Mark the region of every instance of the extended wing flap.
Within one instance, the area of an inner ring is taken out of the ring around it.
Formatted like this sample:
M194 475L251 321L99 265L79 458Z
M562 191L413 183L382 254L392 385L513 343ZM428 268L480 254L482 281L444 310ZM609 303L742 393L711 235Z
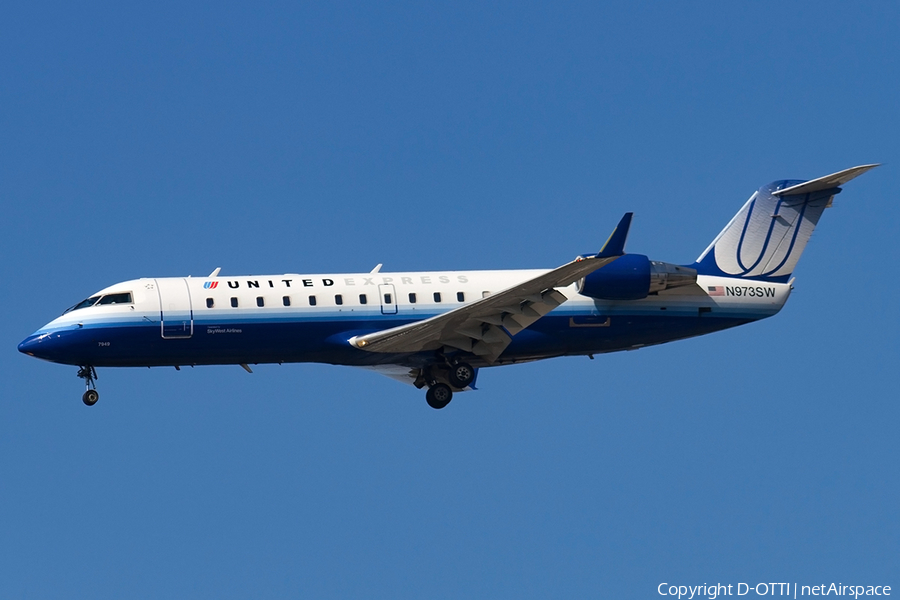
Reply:
M568 286L590 273L613 261L616 257L599 258L594 256L576 260L505 290L443 314L421 321L350 339L352 344L367 351L390 353L410 353L438 349L445 345L495 360L511 341L511 335L515 335L564 302L567 297L554 288Z
M375 365L371 366L360 366L359 368L375 372L405 384L415 386L415 382L418 375L417 370L397 365Z
M624 253L624 248L632 218L632 213L626 213L598 254L580 258L497 293L432 318L377 332L352 338L348 341L357 348L372 352L405 354L439 349L447 347L473 353L490 362L495 361L516 335L561 304L568 298L555 288L566 287L615 260Z

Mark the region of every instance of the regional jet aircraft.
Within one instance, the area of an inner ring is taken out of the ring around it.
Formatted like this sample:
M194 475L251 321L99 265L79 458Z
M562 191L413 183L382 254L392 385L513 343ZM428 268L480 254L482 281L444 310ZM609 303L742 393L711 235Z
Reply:
M115 284L80 302L24 340L17 348L27 355L79 367L78 376L85 380L84 404L93 405L98 400L96 367L239 365L250 372L250 364L314 362L370 368L426 390L426 402L436 410L445 407L456 392L474 389L478 369L562 356L587 355L634 349L714 332L772 316L782 308L792 291L792 272L824 210L845 183L878 165L863 165L809 181L779 180L759 189L692 265L674 265L623 250L633 215L627 212L598 254L583 255L553 270L414 272L380 272L381 264L370 273L221 276L218 268L206 278L142 278Z

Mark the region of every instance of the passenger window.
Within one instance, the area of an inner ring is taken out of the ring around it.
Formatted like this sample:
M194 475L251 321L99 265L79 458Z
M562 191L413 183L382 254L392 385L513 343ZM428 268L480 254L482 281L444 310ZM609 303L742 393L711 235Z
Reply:
M409 293L409 302L413 304L416 303L417 299L416 297L416 293Z
M317 302L316 297L315 295L311 295L310 297L309 295L309 305L312 306L316 306Z
M238 306L238 298L236 297L232 297L231 300L231 306L235 308L239 307Z
M464 302L465 300L464 292L457 292L457 300L460 302Z
M207 298L206 300L206 304L207 308L213 308L214 306L214 299L212 298Z
M343 299L341 294L339 294L335 296L335 303L338 305L342 305L343 303Z
M257 297L256 301L258 307L263 307L264 305L264 298L262 297Z
M441 293L439 292L434 292L433 296L434 300L436 303L440 303L441 301Z
M102 297L98 303L98 305L121 304L128 304L132 303L132 296L130 292L126 293L109 294Z
M384 294L384 304L392 304L392 295L388 293L389 294Z
M360 294L359 297L360 304L364 304L363 305L367 304L367 298L366 294Z
M287 307L291 306L291 301L290 296L284 296L283 299L283 304L286 308Z
M482 293L482 297L485 298L490 296L491 292L489 291L483 291Z

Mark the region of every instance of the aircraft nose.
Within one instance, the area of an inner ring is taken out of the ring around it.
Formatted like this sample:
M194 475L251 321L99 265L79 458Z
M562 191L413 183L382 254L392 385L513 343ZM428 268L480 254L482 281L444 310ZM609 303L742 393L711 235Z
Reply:
M41 344L41 339L46 335L39 335L35 334L28 337L20 343L18 345L18 351L31 356L35 356Z
M91 347L91 343L80 334L81 328L73 330L56 328L44 328L28 337L18 345L18 351L36 358L64 364L87 364L84 350Z
M56 361L60 358L60 352L65 350L66 346L65 342L61 338L60 332L47 331L43 331L31 335L21 342L18 346L19 352L37 358Z

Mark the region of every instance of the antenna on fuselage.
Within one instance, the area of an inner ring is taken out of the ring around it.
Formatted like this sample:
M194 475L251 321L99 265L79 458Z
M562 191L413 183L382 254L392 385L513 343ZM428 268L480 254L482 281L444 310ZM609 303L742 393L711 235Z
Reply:
M209 278L214 278L218 276L221 270L221 267L217 267L208 277Z
M371 273L379 273L383 265L382 263L378 263L370 272Z

